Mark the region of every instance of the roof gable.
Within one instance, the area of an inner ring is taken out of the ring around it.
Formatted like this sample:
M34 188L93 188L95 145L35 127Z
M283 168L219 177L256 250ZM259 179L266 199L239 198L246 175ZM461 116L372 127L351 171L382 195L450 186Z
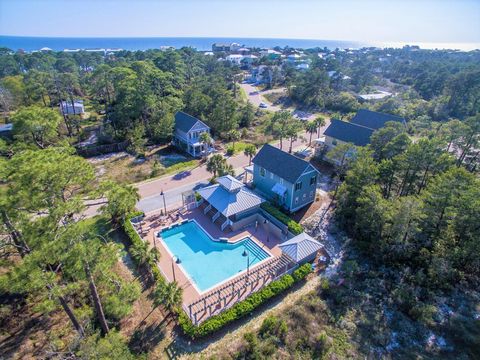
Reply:
M360 109L356 114L351 120L351 123L366 127L372 129L377 130L385 126L386 122L393 121L399 122L405 124L405 119L399 116L377 112L365 109Z
M175 130L180 130L186 133L187 133L198 123L202 124L203 125L208 128L208 127L205 123L198 119L192 116L181 111L178 111L175 115Z
M265 144L251 161L255 164L262 167L283 179L293 184L305 171L310 165L310 163L293 155L283 151L269 144Z
M332 119L331 123L325 131L324 134L325 135L344 142L351 143L357 146L367 146L370 142L370 138L374 131L373 129L362 126L348 122Z

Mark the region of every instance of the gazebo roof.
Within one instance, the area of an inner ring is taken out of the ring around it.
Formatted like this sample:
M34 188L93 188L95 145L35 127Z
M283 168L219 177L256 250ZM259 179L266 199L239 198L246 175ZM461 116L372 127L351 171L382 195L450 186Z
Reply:
M297 262L301 262L302 260L307 258L311 255L315 253L319 250L323 248L323 245L304 232L279 245L283 253L287 254L290 257Z
M237 214L259 206L265 200L254 193L244 186L244 184L229 175L217 179L217 184L202 188L197 191L201 197L207 201L218 211L227 217Z

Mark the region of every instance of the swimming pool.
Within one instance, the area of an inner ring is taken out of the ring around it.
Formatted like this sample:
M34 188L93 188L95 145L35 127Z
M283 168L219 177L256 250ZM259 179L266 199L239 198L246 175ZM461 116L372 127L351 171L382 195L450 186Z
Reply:
M179 258L181 262L180 265L194 283L199 291L203 292L247 269L247 260L248 258L250 267L270 257L268 253L259 247L252 239L248 237L233 244L213 241L209 235L194 221L188 221L170 228L162 230L160 234L162 240L171 254ZM245 249L249 256L243 256Z

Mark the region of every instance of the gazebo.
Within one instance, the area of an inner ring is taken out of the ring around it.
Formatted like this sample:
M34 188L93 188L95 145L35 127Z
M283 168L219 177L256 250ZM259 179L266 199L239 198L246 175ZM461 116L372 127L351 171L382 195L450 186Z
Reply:
M283 253L287 255L298 264L305 263L314 260L316 255L319 250L323 248L323 245L313 238L306 233L304 232L279 245Z
M205 187L197 191L202 198L204 203L203 210L204 214L211 217L213 222L221 226L222 230L236 222L255 214L265 200L250 190L240 181L229 175L217 178L217 184Z

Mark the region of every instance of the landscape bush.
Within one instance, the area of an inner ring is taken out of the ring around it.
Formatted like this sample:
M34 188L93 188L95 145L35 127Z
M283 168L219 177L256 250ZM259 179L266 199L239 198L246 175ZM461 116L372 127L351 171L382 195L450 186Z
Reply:
M279 279L272 282L257 292L251 295L244 300L238 303L221 313L213 316L197 326L193 324L189 317L183 311L179 315L179 323L185 334L194 339L203 337L217 331L224 326L249 314L254 310L267 301L290 288L296 283L304 279L312 270L311 264L305 264L295 271L296 275L295 277L291 275L287 274L283 276Z
M303 232L304 230L302 226L298 223L282 212L277 208L271 204L267 202L263 202L265 203L262 203L261 208L280 221L284 224L287 225L288 229L292 234L297 235Z
M125 233L128 237L131 243L131 246L137 248L144 248L144 242L135 230L130 220L138 216L143 215L143 212L139 211L132 213L128 216L123 224L123 228ZM153 277L156 282L166 282L162 275L153 258L149 258L145 264L148 268ZM142 264L138 259L132 256L133 260L135 261L137 266L141 266Z
M303 279L309 274L312 272L312 266L310 263L306 263L304 264L294 271L292 275L295 281L299 281Z

